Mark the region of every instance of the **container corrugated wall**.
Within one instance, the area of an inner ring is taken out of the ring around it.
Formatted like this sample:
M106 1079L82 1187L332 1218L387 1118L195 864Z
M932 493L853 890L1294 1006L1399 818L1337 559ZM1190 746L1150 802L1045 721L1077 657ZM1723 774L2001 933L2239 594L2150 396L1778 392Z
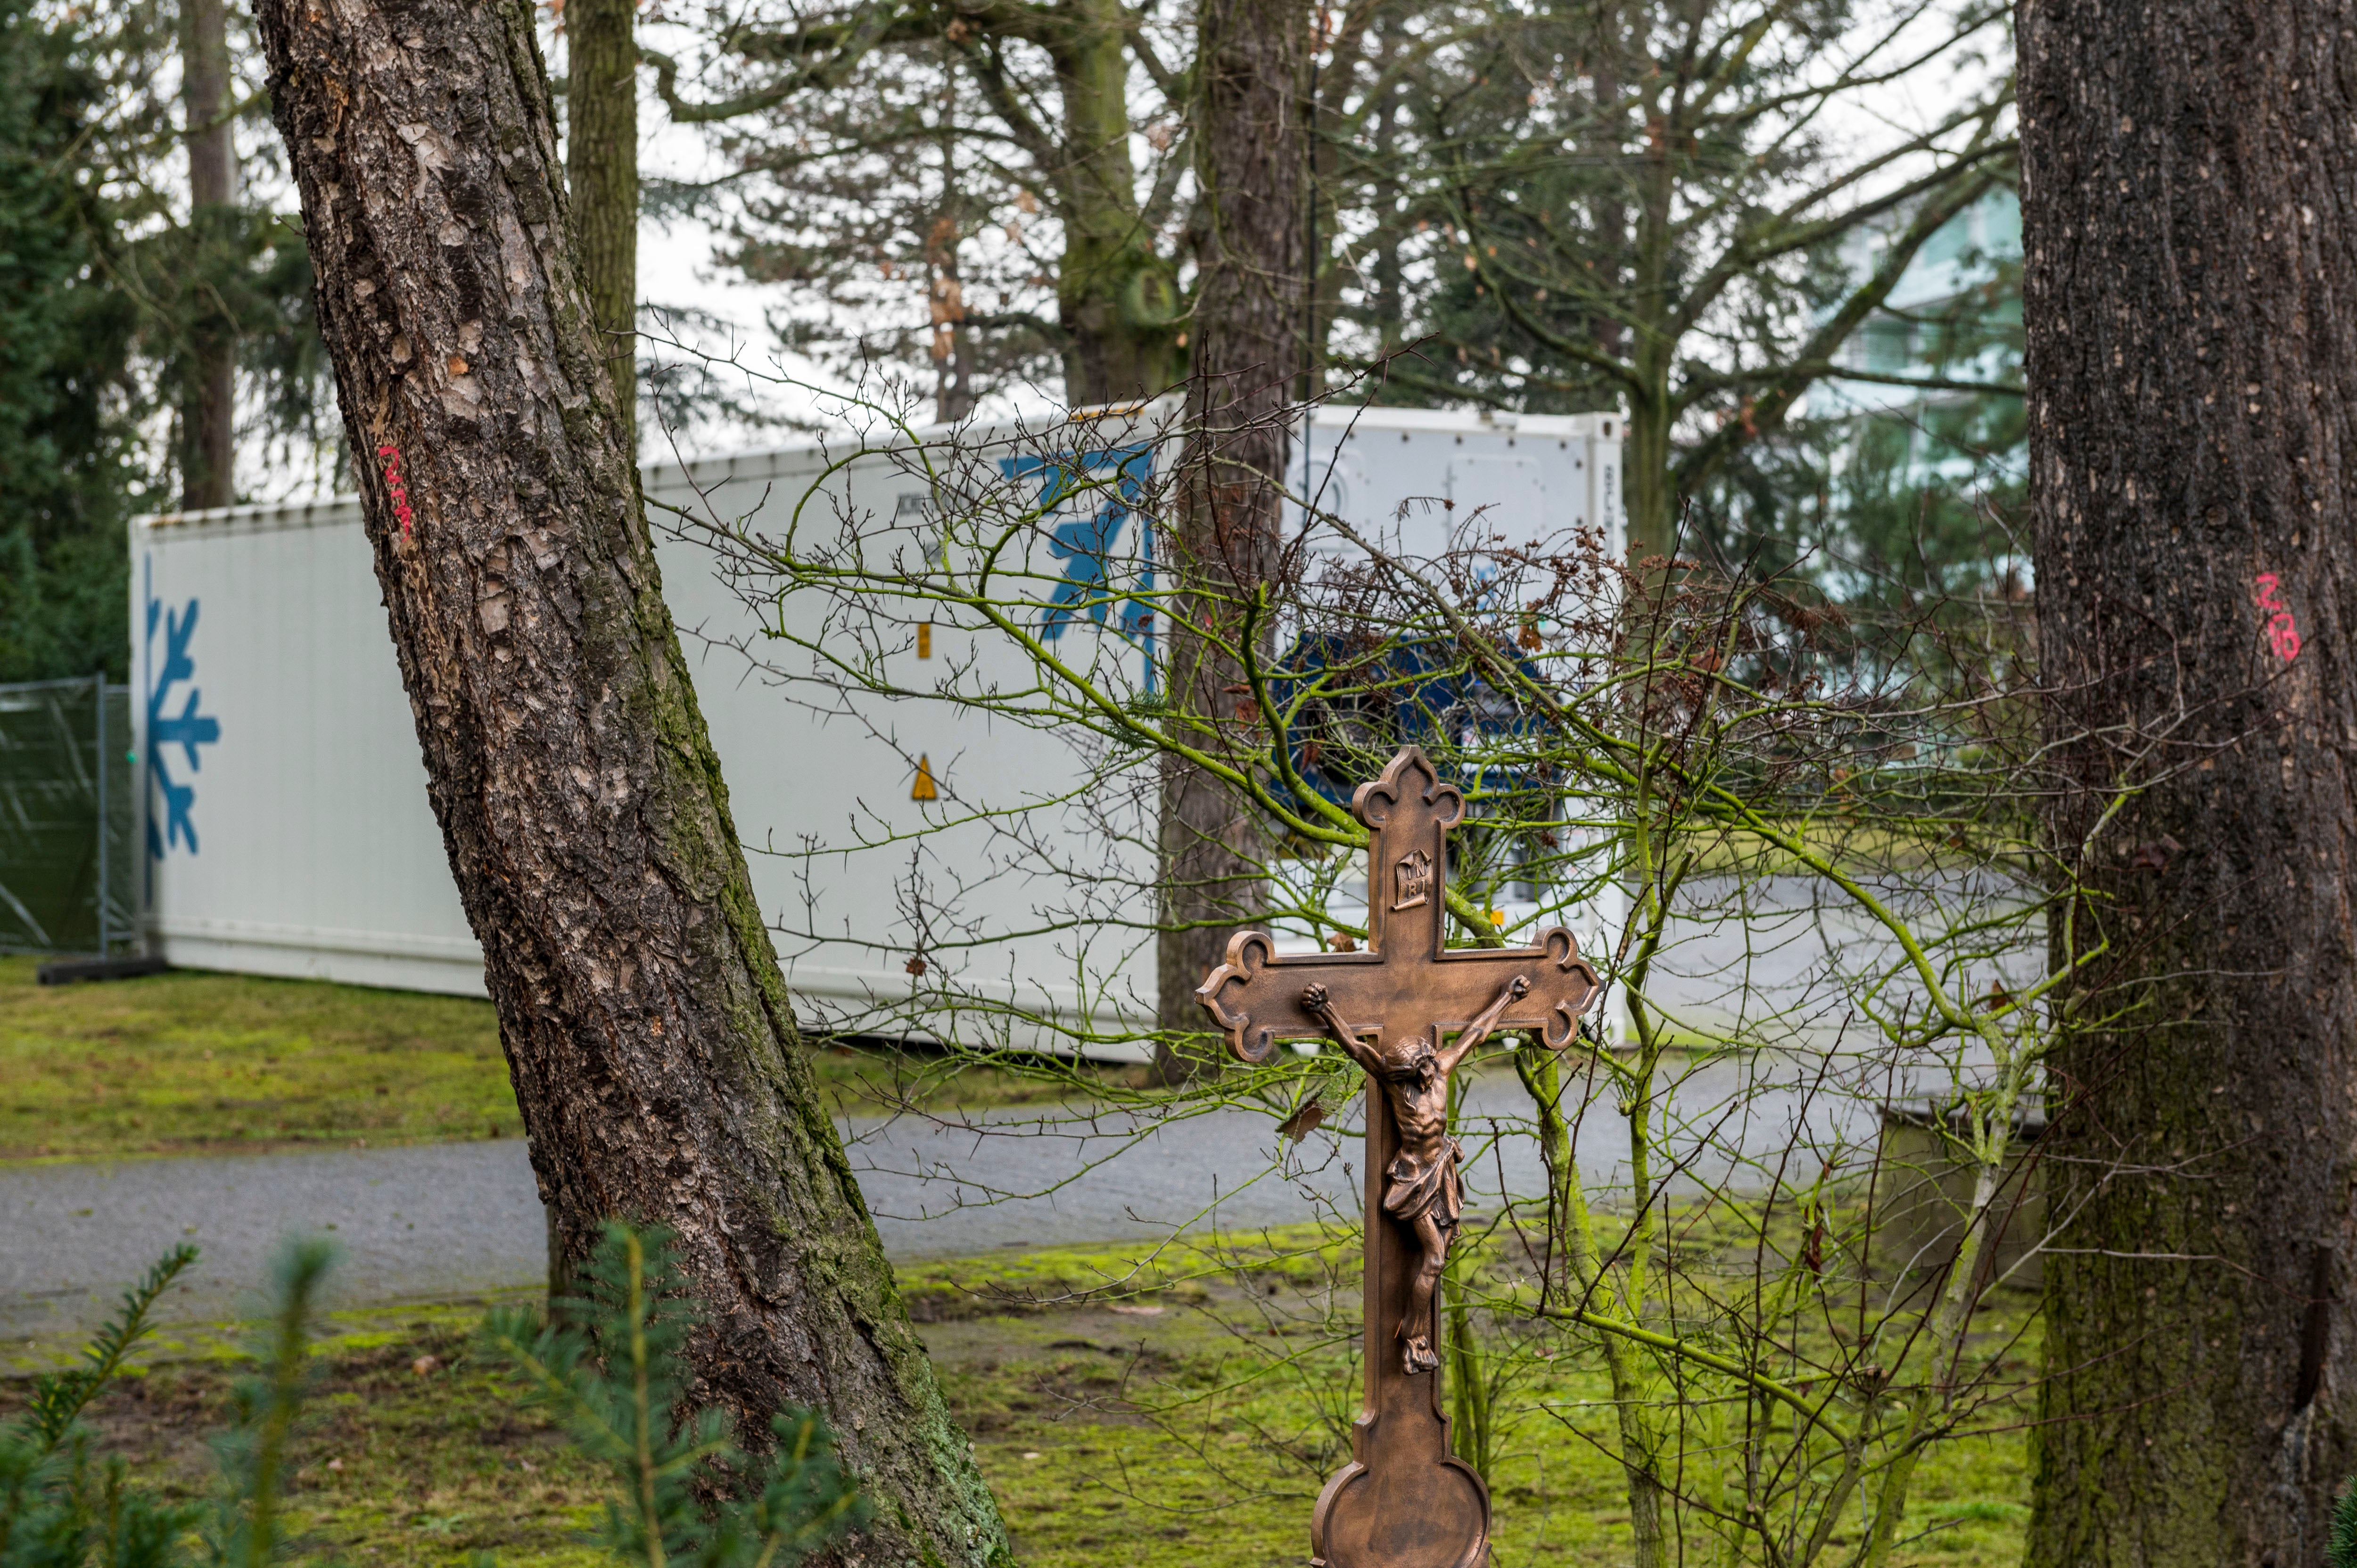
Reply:
M135 519L132 530L133 685L143 835L138 874L151 947L177 965L480 994L480 959L447 869L356 501ZM1035 927L1046 890L1015 874L989 823L967 824L923 842L811 857L806 846L872 841L944 815L909 798L916 757L947 776L959 800L1011 802L1031 789L1047 749L1039 736L935 703L861 702L856 714L826 715L754 667L747 653L792 668L698 546L665 538L657 551L761 900L807 1021L856 1027L911 988L911 885L967 889L968 915L987 934ZM1420 492L1481 507L1510 535L1531 507L1530 534L1615 520L1605 478L1618 468L1618 445L1600 416L1509 419L1404 410L1323 410L1303 446L1324 505L1372 532L1394 532L1398 498ZM1144 1023L1152 1016L1151 947L1076 952L1070 933L1044 933L975 950L962 985L1006 1007ZM647 470L649 496L782 531L792 506L843 453L818 444ZM910 465L884 453L856 460L826 481L827 506L886 521L907 510ZM1077 843L1093 825L1069 815L1053 828ZM936 659L954 658L958 635L944 628Z

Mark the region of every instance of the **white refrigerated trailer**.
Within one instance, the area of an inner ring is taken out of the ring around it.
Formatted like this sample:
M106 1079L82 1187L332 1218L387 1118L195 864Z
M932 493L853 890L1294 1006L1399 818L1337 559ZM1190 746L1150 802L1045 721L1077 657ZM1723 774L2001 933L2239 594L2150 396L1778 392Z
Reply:
M131 526L135 756L143 770L141 895L150 950L179 966L480 994L481 961L448 871L355 499L140 517ZM749 608L744 583L693 538L668 534L657 545L666 599L682 631L762 908L777 927L789 981L813 1024L856 1030L908 1013L910 993L947 979L1017 1015L1051 1012L1110 1036L1151 1023L1151 943L1083 943L1071 894L1039 865L1124 865L1103 884L1145 886L1137 839L1105 838L1104 809L1056 802L1057 769L1079 768L1049 734L920 694L928 677L952 665L985 672L1010 656L985 628L945 624L869 652L871 665L914 696L809 685L831 633L822 607L784 599ZM1513 538L1565 538L1577 528L1620 538L1619 423L1610 415L1513 417L1393 409L1320 409L1308 422L1292 480L1321 508L1409 558L1439 555L1468 516ZM644 470L649 499L771 537L837 537L871 554L884 539L923 551L942 490L925 478L949 433L919 431L903 442L822 442ZM1145 516L1122 510L1118 483L1060 502L1093 515L1054 529L1039 566L1040 625L1150 690L1152 630L1086 618L1090 552L1150 572L1153 550ZM956 453L1053 506L1059 444L1135 476L1167 467L1177 450L1159 409L957 434ZM1040 861L1027 868L1006 853L1017 840ZM1413 496L1452 504L1402 510Z

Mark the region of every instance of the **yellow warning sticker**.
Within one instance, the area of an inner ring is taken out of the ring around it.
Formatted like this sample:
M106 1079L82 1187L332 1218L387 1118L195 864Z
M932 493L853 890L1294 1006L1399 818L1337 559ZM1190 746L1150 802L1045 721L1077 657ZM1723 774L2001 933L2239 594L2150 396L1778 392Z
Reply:
M930 766L929 756L920 754L910 798L914 801L933 801L939 799L937 784Z

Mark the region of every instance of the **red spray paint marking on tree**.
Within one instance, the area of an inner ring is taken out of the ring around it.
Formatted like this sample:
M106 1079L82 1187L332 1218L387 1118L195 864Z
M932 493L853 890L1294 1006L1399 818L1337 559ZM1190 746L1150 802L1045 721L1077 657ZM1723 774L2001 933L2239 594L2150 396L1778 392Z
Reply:
M2287 664L2296 659L2300 650L2301 642L2293 614L2279 597L2279 577L2271 572L2257 575L2255 604L2271 615L2267 628L2270 644L2276 655Z
M401 469L399 449L393 445L382 445L378 449L378 455L385 460L384 475L395 513L405 539L411 537L413 514Z

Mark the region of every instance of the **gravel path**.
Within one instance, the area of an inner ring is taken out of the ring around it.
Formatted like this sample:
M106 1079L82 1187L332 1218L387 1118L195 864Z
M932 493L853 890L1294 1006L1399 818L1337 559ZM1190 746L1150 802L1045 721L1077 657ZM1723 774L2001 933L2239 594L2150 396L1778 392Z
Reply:
M405 1148L0 1167L0 1338L45 1337L93 1324L150 1262L183 1238L199 1243L204 1258L169 1303L179 1316L226 1316L263 1278L270 1250L289 1232L328 1231L346 1249L337 1287L347 1305L377 1305L532 1284L544 1278L544 1227L523 1144L509 1141ZM1308 1219L1321 1203L1355 1203L1357 1140L1316 1133L1275 1169L1273 1123L1256 1113L1223 1111L1141 1133L1117 1121L1048 1133L995 1117L971 1127L914 1120L851 1125L852 1157L888 1251L899 1260L1155 1237L1205 1224L1243 1228ZM1813 908L1805 884L1780 877L1745 888L1701 887L1657 967L1657 1000L1681 1029L1730 1030L1802 1058L1847 1063L1845 1073L1880 1097L1907 1098L1935 1082L1862 1064L1865 1041L1835 972L1871 972L1891 961L1888 940L1846 911ZM1730 1116L1737 1075L1726 1068L1699 1074L1680 1095L1695 1133L1688 1172L1716 1181L1744 1159L1772 1161L1802 1125L1815 1138L1858 1137L1874 1121L1862 1099L1807 1101L1791 1087L1767 1091ZM1543 1187L1534 1142L1478 1137L1484 1114L1516 1115L1523 1098L1511 1079L1492 1079L1473 1091L1466 1133L1474 1199ZM1589 1182L1609 1189L1618 1180L1626 1132L1606 1095L1582 1122L1577 1156Z
M289 1232L328 1232L346 1251L336 1285L342 1305L378 1305L530 1284L545 1278L544 1224L522 1142L512 1140L386 1149L33 1165L0 1170L0 1337L46 1338L97 1322L121 1289L173 1243L197 1241L204 1255L168 1304L174 1316L224 1317L262 1281L271 1249ZM1318 1132L1275 1165L1273 1122L1258 1113L1227 1110L1144 1131L1119 1118L1048 1131L1009 1117L951 1125L912 1118L848 1126L852 1157L888 1251L901 1260L1157 1237L1211 1223L1240 1230L1312 1218L1321 1204L1355 1201L1357 1140ZM1468 1183L1473 1201L1544 1186L1534 1143L1526 1136L1483 1137L1488 1114L1515 1116L1523 1100L1518 1087L1496 1079L1475 1089L1461 1130L1471 1159ZM1698 1175L1724 1173L1735 1149L1760 1153L1784 1146L1800 1103L1787 1091L1773 1091L1734 1126L1706 1115L1721 1149L1700 1163ZM1602 1107L1584 1122L1579 1156L1592 1181L1609 1184L1626 1150L1621 1122ZM1695 1080L1684 1099L1699 1110L1724 1100L1732 1079L1722 1072ZM1860 1124L1856 1106L1824 1104L1810 1119L1819 1134Z
M199 1243L203 1257L170 1301L174 1316L227 1316L264 1275L270 1251L285 1234L329 1233L345 1250L335 1281L342 1305L371 1305L530 1284L545 1277L545 1222L522 1140L369 1150L46 1165L0 1170L0 1336L42 1337L96 1321L148 1263L182 1239ZM887 1248L899 1260L1166 1234L1192 1220L1248 1227L1309 1217L1315 1199L1283 1179L1237 1184L1267 1169L1271 1123L1263 1116L1230 1112L1136 1136L1107 1125L1100 1135L985 1133L915 1121L859 1128L852 1155ZM1340 1160L1320 1175L1329 1190L1341 1189Z

